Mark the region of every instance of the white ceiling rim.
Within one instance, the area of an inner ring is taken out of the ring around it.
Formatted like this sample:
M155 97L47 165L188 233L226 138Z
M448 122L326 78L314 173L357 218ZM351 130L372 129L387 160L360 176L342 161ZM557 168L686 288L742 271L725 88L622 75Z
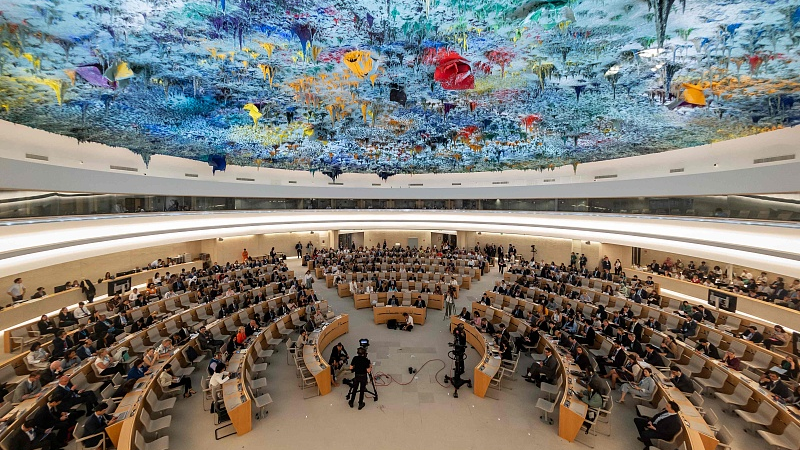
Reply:
M688 220L672 220L668 221L574 215L555 215L516 213L419 211L331 211L276 212L255 214L211 214L184 216L133 217L98 221L76 221L15 226L4 229L0 247L0 276L7 276L15 273L116 252L159 245L168 242L182 242L234 236L316 230L360 229L364 230L393 229L423 230L452 229L586 240L640 247L723 261L761 269L790 276L800 277L800 234L797 229Z
M541 172L512 170L494 172L396 175L383 182L374 174L346 173L337 178L336 183L321 173L312 174L307 170L288 170L233 166L212 176L208 163L175 157L155 155L147 167L140 156L126 149L91 143L80 143L72 139L0 120L0 188L62 192L74 192L229 197L401 199L590 198L614 198L622 196L679 196L800 192L800 157L797 144L800 140L800 126L707 145L646 155L579 164L575 171L571 165ZM756 164L755 161L770 158L779 160ZM29 159L29 154L46 160Z

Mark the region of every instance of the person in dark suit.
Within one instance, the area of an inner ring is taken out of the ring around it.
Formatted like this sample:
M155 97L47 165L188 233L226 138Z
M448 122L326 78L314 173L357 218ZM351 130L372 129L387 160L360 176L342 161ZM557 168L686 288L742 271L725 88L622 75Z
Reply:
M426 303L422 298L421 296L418 296L417 299L413 305L415 307L420 308L424 308L426 307Z
M679 406L673 401L669 401L666 405L665 409L650 418L635 418L634 421L640 435L639 440L644 443L646 450L652 445L652 439L660 439L666 441L670 441L680 432L681 426L680 418L677 414L680 410Z
M255 320L251 319L249 323L245 326L245 334L246 336L250 336L258 332L260 328L256 322Z
M534 383L538 386L541 384L541 377L545 378L547 382L551 382L555 379L558 368L558 363L550 348L546 346L545 351L545 359L540 363L534 362L529 368L524 378L529 382Z
M612 348L607 357L598 360L598 372L602 375L607 375L610 368L619 368L623 367L627 359L627 357L624 348L618 343L614 343Z
M20 429L11 439L9 448L16 450L33 450L37 449L48 450L60 447L53 445L54 434L50 433L48 434L43 430L37 430L33 419L28 419L21 425Z
M648 343L645 347L645 354L643 360L647 363L655 367L663 367L666 365L664 359L655 349L656 347Z
M67 411L78 405L83 405L86 411L86 415L90 414L97 403L97 396L93 391L78 389L72 384L68 375L62 375L58 380L56 387L54 388L53 395L58 394L62 396L62 401L58 408L63 411Z
M716 346L711 343L705 338L700 338L696 350L701 352L707 356L714 359L722 359Z
M695 391L694 385L690 379L686 375L682 373L679 367L675 366L670 366L670 382L681 391L685 393L690 394Z
M627 336L629 343L627 347L629 351L635 352L638 356L644 356L645 352L643 347L637 336L633 332L629 332Z
M653 329L657 331L661 331L661 323L653 317L649 317L644 324L645 327Z
M90 436L96 434L102 433L105 431L106 427L114 423L117 419L106 413L109 406L104 402L97 405L94 409L95 413L87 419L84 425L84 431L83 436ZM104 435L91 438L84 441L84 446L89 447L97 446L100 443L101 439L109 439Z
M757 327L751 324L740 336L741 338L752 342L756 344L763 342L763 337L762 333L758 331Z
M392 295L387 304L387 306L399 306L399 303L397 299L394 295Z
M56 332L56 336L52 343L52 347L51 360L63 359L67 351L74 345L71 339L67 335L65 330L61 329Z
M677 335L679 339L683 340L689 337L694 337L697 333L697 322L691 317L686 320L681 328L674 329L670 330Z
M765 389L771 392L774 396L779 397L784 400L789 399L792 395L792 393L788 386L780 380L778 373L771 371L760 379L759 384Z
M33 421L36 428L46 430L51 429L54 436L54 441L58 447L62 447L66 446L70 437L69 431L76 423L76 416L82 416L83 412L77 413L72 413L60 410L59 406L64 398L60 392L56 392L48 399L48 403L33 414Z
M592 320L589 318L585 318L583 330L575 338L582 344L588 346L593 346L595 342L596 338L596 332L592 325Z
M92 345L93 343L91 339L86 339L83 346L82 346L77 349L77 356L82 360L91 357L95 352L96 354L96 349Z
M39 322L37 322L37 327L41 335L44 336L48 334L54 334L58 329L50 318L46 315L42 315Z

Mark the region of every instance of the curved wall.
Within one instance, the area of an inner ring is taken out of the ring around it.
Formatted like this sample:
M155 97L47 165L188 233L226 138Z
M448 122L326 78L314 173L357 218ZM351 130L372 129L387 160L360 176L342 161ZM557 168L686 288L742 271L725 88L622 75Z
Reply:
M205 162L155 155L147 167L140 157L129 150L90 143L79 143L73 139L0 121L0 165L3 175L0 188L38 191L241 197L398 199L587 198L634 196L677 196L800 192L800 161L797 157L797 144L800 140L800 126L708 145L648 155L583 164L574 169L570 166L543 171L515 171L450 174L396 175L383 182L372 174L343 174L335 182L321 173L229 166L227 171L214 174Z
M378 210L320 210L240 213L145 214L136 216L23 221L7 224L1 231L4 238L0 243L0 277L48 266L116 252L154 246L168 242L175 243L234 236L319 230L462 230L576 239L646 248L728 262L800 278L800 233L797 224L764 224L698 219L579 214L549 214L506 212Z

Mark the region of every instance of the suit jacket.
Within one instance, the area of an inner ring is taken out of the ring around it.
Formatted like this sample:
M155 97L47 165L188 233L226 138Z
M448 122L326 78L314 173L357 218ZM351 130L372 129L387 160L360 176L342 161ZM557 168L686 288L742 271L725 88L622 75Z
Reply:
M681 429L681 424L679 416L675 414L668 415L667 411L661 411L650 419L656 429L654 432L657 439L661 439L667 441L671 440Z
M625 352L624 348L620 348L616 355L613 355L612 366L619 368L624 366L626 362L627 358L626 352Z
M645 354L644 349L641 343L637 340L630 345L630 351L632 351L636 353L641 356Z
M38 410L34 415L33 420L37 428L45 430L51 428L57 427L65 422L60 421L60 412L56 411L57 416L54 415L49 408L45 405Z
M97 414L92 414L86 421L84 425L84 436L88 436L99 433L104 431L108 422L112 416L107 414L101 419ZM85 441L84 445L88 447L95 446L98 444L103 436L98 436L96 437Z
M661 331L661 325L659 321L657 320L656 320L651 323L647 322L646 321L646 325L651 328L658 331Z
M37 380L31 384L29 384L29 379L25 379L17 385L14 392L13 401L15 403L19 403L23 401L22 396L37 393L42 390L42 386L39 380Z
M682 330L682 334L683 334L690 337L690 336L694 336L697 332L697 322L693 321L689 321L685 322L681 330Z
M699 350L707 356L716 359L721 359L719 352L717 348L714 344L710 343L709 342L708 347L704 347L701 345L699 346Z
M93 347L88 348L88 349L84 346L80 346L76 351L78 357L82 360L87 359L85 358L91 357L95 350Z
M413 306L415 307L424 308L426 307L425 301L423 300L416 300Z
M545 375L548 380L555 380L558 369L558 363L555 357L551 355L550 357L545 359L542 363L541 373Z
M41 439L43 435L42 433L34 429L35 437L33 441L31 441L27 434L21 429L20 429L12 436L9 448L16 450L31 450L44 447L43 445L47 440L42 441Z
M771 386L767 385L766 387L774 394L782 398L787 399L791 397L791 391L786 384L781 381L782 380L778 380Z
M685 374L681 374L680 376L671 378L670 380L673 384L676 387L682 392L691 394L695 391L694 386L692 382Z

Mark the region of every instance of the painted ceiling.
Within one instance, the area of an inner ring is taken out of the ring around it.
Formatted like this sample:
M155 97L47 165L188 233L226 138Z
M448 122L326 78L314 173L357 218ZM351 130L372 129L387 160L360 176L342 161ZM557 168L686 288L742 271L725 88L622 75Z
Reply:
M341 172L369 172L385 177L398 173L463 172L512 169L543 170L561 166L690 147L800 124L800 105L794 105L800 91L800 2L796 0L348 0L151 0L0 0L0 118L87 141L129 148L149 162L151 155L162 154L206 161L217 170L228 164L320 171L335 178Z

